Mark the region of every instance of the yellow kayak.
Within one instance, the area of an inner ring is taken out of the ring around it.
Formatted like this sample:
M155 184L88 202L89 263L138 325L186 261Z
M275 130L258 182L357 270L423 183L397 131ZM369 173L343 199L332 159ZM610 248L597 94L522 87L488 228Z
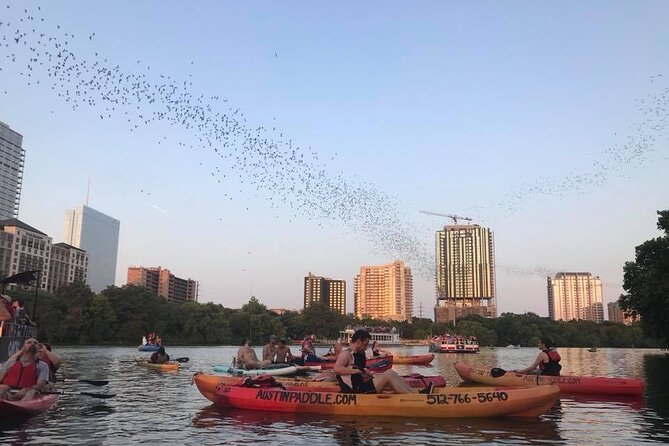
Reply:
M180 363L176 362L170 362L161 364L155 363L151 363L146 360L136 360L137 365L148 368L165 371L176 371L180 368Z

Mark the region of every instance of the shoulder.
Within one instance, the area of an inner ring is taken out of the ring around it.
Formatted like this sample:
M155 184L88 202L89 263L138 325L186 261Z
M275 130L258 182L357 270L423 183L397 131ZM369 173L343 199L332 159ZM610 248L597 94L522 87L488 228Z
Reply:
M47 363L41 360L36 362L36 368L40 371L46 371L48 374L49 369Z

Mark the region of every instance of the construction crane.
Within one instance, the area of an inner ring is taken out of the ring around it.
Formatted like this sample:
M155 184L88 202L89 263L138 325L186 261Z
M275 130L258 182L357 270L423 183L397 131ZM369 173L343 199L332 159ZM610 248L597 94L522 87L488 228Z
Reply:
M421 213L438 216L450 218L452 219L454 224L457 224L458 219L471 222L473 218L464 217L456 215L448 214L443 214L430 211L420 210L419 212Z

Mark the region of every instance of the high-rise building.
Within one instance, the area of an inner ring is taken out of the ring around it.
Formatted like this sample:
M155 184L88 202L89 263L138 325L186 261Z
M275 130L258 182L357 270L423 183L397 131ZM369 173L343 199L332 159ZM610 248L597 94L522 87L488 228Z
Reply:
M22 147L22 135L12 130L4 123L0 121L0 220L14 218L18 218L22 183L25 151Z
M305 309L312 304L317 302L321 302L328 306L331 310L342 314L346 314L346 282L342 280L333 279L314 275L310 272L304 279L304 307Z
M631 325L633 321L632 320L631 316L626 313L622 310L617 302L609 302L607 305L608 315L608 319L610 322L621 323L627 325Z
M167 269L159 267L129 267L127 271L127 284L141 286L147 289L155 295L164 298L169 302L182 303L189 301L193 301L197 302L198 296L198 282L192 279L182 279L175 276Z
M0 273L8 276L27 271L41 271L38 275L40 284L39 288L46 291L53 292L63 285L78 281L85 281L87 272L87 252L62 243L52 244L52 239L46 234L28 225L17 219L0 220Z
M88 271L87 282L93 292L97 293L114 284L115 280L117 259L120 221L84 205L66 211L63 237L66 244L85 250L88 254Z
M354 295L354 304L355 316L359 318L367 318L402 321L412 321L413 313L413 282L411 269L405 265L403 261L398 260L389 264L378 266L362 266L355 278Z
M602 285L600 278L586 272L560 272L553 278L547 278L548 304L550 318L554 320L591 320L599 323L603 321Z
M467 225L456 225L447 225L436 233L436 285L437 301L434 309L436 322L453 321L456 317L460 317L470 314L477 314L484 317L496 317L494 251L494 242L492 230L475 224Z

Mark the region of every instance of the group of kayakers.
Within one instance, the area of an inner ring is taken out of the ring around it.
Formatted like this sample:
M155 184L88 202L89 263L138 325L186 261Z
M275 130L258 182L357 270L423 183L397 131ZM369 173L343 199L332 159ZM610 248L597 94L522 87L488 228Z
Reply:
M151 332L142 337L142 345L151 345L162 346L162 340L160 336L153 332Z
M55 374L61 363L60 358L52 352L49 344L40 342L34 338L29 338L24 341L23 346L0 367L0 399L11 400L20 400L24 401L32 399L42 391L50 390L55 380Z

